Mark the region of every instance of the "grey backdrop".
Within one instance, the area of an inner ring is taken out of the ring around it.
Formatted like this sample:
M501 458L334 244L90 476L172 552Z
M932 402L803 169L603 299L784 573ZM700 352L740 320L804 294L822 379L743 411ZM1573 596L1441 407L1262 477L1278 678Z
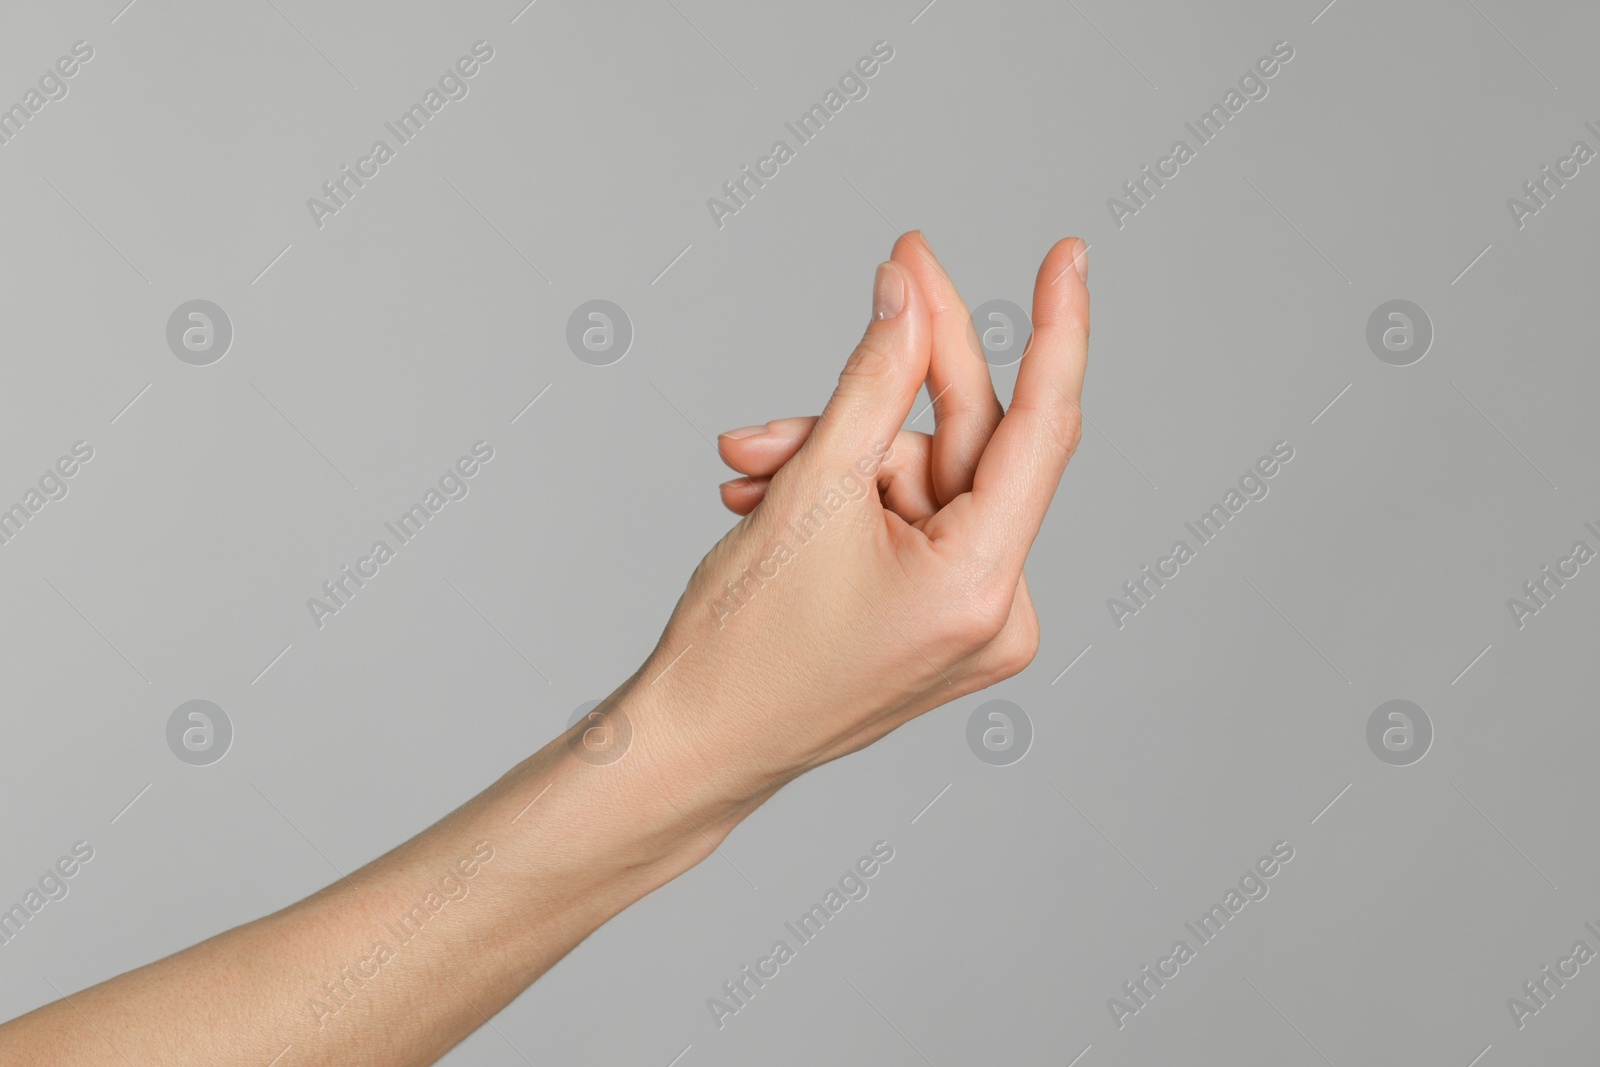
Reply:
M1594 6L1485 0L1138 3L841 2L761 7L703 0L315 4L300 0L7 3L0 24L0 104L24 103L0 150L0 302L6 387L0 401L0 505L22 504L0 556L4 713L0 904L9 908L78 840L95 856L0 952L0 1016L9 1017L286 904L399 842L486 784L639 665L697 559L732 522L717 502L719 430L820 409L866 319L872 271L901 229L923 227L969 301L1027 301L1038 260L1058 235L1090 240L1095 306L1086 434L1028 565L1045 637L1035 665L785 789L706 862L602 929L446 1062L618 1064L1547 1064L1595 1055L1600 965L1583 966L1520 1024L1508 1001L1600 926L1594 703L1600 568L1581 565L1534 615L1507 604L1582 541L1600 549L1592 314L1600 182L1572 153L1600 148ZM720 1029L706 1003L880 839L896 856L815 942ZM495 455L419 537L319 630L305 604L480 439ZM881 40L894 57L720 229L706 205ZM320 228L307 205L480 40L494 56ZM1280 440L1294 457L1122 627L1108 607ZM1294 858L1122 1026L1108 1001L1160 959L1278 841ZM593 298L624 308L635 334L624 359L597 367L568 349L568 316ZM968 748L968 717L991 698L1014 702L1033 726L1026 758L998 767ZM233 326L224 358L194 366L168 345L168 318L190 300L214 301ZM1207 145L1186 130L1281 41L1292 55ZM1131 215L1107 201L1181 139L1195 154ZM201 734L169 746L168 719L189 700L215 702L234 735ZM1419 362L1420 319L1380 319L1403 352L1377 357L1367 320L1391 299L1420 306L1433 337ZM1426 715L1381 722L1397 751L1368 743L1368 718L1396 698ZM94 456L39 496L26 494L80 440ZM81 40L94 56L37 97L25 96Z

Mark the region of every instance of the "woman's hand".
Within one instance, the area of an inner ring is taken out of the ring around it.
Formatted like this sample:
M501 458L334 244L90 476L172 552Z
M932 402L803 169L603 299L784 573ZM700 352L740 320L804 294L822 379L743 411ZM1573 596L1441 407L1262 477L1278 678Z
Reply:
M596 712L602 724L580 723L427 830L307 899L0 1025L0 1059L33 1064L130 1063L424 1066L432 1063L619 911L701 860L742 817L803 770L864 746L913 716L1022 670L1037 650L1038 630L1021 567L1077 438L1088 325L1088 295L1073 261L1081 242L1058 242L1042 264L1034 299L1034 331L1009 412L1002 416L964 306L918 234L903 237L876 279L874 317L820 419L772 423L763 434L725 434L722 451L752 485L724 487L724 501L744 516L698 566L654 653ZM924 378L936 400L937 427L932 437L900 431ZM629 729L613 731L603 720L618 711Z
M1002 415L967 309L919 233L902 237L875 278L873 318L820 418L783 420L723 435L718 446L729 465L747 476L722 486L723 503L744 517L702 561L631 695L646 729L674 734L703 784L723 797L758 800L811 767L861 748L918 714L1009 677L1026 667L1038 649L1038 625L1022 574L1023 563L1079 436L1089 314L1081 240L1057 242L1039 268L1033 304L1034 333L1021 364L1011 409ZM924 380L935 403L936 427L932 436L901 430Z

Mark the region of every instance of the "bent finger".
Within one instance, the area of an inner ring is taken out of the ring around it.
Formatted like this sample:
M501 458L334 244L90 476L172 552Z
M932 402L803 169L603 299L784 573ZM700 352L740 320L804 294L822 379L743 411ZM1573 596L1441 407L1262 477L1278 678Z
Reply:
M921 231L912 231L898 240L892 257L912 273L927 299L932 329L932 345L926 385L935 420L932 472L938 496L942 504L969 490L982 452L1003 415L969 310Z

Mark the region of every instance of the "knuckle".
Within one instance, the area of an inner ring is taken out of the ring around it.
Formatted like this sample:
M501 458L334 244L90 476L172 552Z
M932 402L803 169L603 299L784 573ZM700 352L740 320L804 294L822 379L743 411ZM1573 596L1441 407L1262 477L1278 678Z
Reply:
M1057 311L1054 327L1064 339L1078 335L1087 336L1090 328L1089 302L1085 301L1081 304L1071 303Z
M1040 634L1036 617L1029 613L1020 619L1000 638L1001 653L998 665L1008 677L1021 673L1035 660L1040 647Z
M940 598L931 627L940 656L955 661L965 660L984 652L1003 630L1009 607L999 608L997 597L985 597L959 591Z
M1029 612L1016 614L1001 631L984 649L979 661L979 669L986 685L991 685L1019 674L1034 662L1040 648L1039 631L1036 616Z
M991 580L982 583L965 598L961 614L964 620L966 635L974 650L989 646L1001 636L1011 615L1015 589L1005 587L1004 583Z
M1049 408L1039 413L1038 417L1043 434L1057 452L1065 459L1071 459L1081 441L1082 431L1082 413L1074 407Z
M884 345L869 334L857 346L850 356L840 374L840 386L847 387L853 384L869 385L879 380L890 371L892 364L890 353Z
M1063 397L1059 403L1033 402L1022 408L1020 403L1014 404L1008 416L1015 415L1025 420L1036 438L1041 441L1064 461L1071 458L1081 441L1083 417L1078 406Z

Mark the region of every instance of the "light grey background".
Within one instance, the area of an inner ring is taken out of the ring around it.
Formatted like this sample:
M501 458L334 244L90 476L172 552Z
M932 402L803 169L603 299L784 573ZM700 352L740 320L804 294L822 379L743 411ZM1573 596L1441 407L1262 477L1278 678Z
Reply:
M0 502L9 507L80 438L95 457L0 553L2 904L9 906L77 839L96 856L0 955L0 1016L9 1017L291 902L402 840L486 784L635 670L695 562L732 521L717 503L717 431L820 408L867 317L872 269L900 229L923 227L969 301L1027 300L1037 261L1058 235L1089 239L1095 304L1086 434L1028 565L1045 637L1035 665L791 786L740 827L716 856L605 927L445 1062L644 1064L1548 1064L1594 1056L1600 964L1590 964L1519 1031L1505 1002L1600 921L1594 702L1600 567L1589 566L1520 630L1505 602L1600 522L1593 319L1600 163L1585 167L1520 230L1505 202L1600 122L1593 5L1474 0L1182 4L897 2L742 5L705 0L314 4L303 0L8 3L0 20L0 103L10 104L79 39L96 55L0 154ZM305 602L480 438L496 456L424 533L319 631ZM705 1004L879 839L896 858L796 961L719 1031ZM1105 604L1280 439L1296 451L1270 487L1120 630ZM495 57L338 215L315 227L305 201L481 39ZM895 58L721 230L705 204L880 39ZM1296 858L1121 1030L1106 1005L1280 839ZM1106 204L1281 39L1295 58L1121 229ZM624 360L591 367L566 349L567 316L591 298L617 302L636 330ZM967 749L967 715L995 697L1023 706L1035 731L1026 759L996 768ZM1420 363L1390 367L1366 347L1367 316L1391 298L1424 307L1436 336ZM224 307L236 334L223 360L191 367L166 347L168 315L193 298ZM1426 759L1397 768L1367 748L1368 715L1396 697L1417 702L1435 728ZM192 767L167 749L168 715L196 698L225 708L235 735L224 760Z

